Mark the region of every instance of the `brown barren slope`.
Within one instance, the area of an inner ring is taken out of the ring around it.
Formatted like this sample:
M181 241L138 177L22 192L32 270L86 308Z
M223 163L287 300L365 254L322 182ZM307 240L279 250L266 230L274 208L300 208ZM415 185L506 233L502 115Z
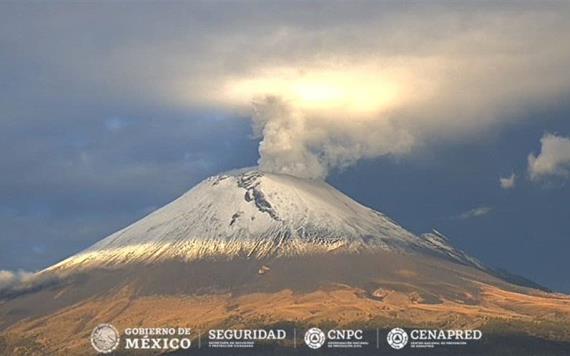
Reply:
M570 297L512 285L475 269L457 264L423 257L377 253L350 255L336 254L259 261L246 259L138 266L113 270L90 271L65 278L58 284L3 300L0 306L0 319L3 323L0 345L7 354L29 354L35 352L53 354L80 354L92 352L89 342L90 331L100 323L111 323L121 330L130 327L190 327L203 332L211 328L247 327L286 324L302 327L316 325L354 326L362 328L413 326L444 328L481 328L492 332L509 327L510 331L556 341L570 341Z

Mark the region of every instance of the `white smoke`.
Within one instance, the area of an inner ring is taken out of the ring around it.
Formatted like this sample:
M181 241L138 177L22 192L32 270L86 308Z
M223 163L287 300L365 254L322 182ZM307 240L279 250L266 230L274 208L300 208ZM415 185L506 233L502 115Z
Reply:
M268 97L254 102L253 128L256 135L262 138L259 147L259 165L262 170L308 178L325 178L331 168L345 168L362 158L375 157L387 154L399 154L409 152L415 140L407 131L395 127L390 120L349 123L350 117L336 117L333 113L323 116L297 108L278 97Z

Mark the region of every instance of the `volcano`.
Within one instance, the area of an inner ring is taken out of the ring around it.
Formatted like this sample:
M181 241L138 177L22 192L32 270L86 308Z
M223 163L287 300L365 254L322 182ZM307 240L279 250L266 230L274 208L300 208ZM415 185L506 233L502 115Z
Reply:
M103 266L110 267L136 263L149 264L171 260L182 261L246 258L257 260L331 253L370 253L378 251L423 256L434 256L484 270L482 264L450 246L444 236L436 232L418 237L403 228L383 214L359 204L323 181L302 179L291 176L265 173L257 171L248 171L241 173L215 176L207 179L173 202L135 223L107 237L86 250L52 267L47 270L69 273L83 269Z
M0 293L0 352L47 350L51 353L82 352L89 349L89 334L95 325L110 322L119 327L176 325L205 330L212 327L238 327L287 323L300 327L311 325L352 325L359 323L372 327L427 325L438 327L508 329L514 333L559 342L570 341L570 298L550 291L526 279L490 267L452 246L447 238L437 230L417 237L383 214L359 204L325 182L251 170L242 170L210 177L171 203L63 261L38 273L33 280Z

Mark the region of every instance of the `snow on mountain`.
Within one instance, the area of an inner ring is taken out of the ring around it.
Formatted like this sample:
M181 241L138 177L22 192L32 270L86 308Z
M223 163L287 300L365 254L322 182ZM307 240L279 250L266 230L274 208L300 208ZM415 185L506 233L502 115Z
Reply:
M443 255L446 256L452 260L458 262L462 264L473 266L484 271L489 269L485 266L478 260L468 255L464 252L451 246L446 236L434 229L431 233L426 233L421 235L422 238L430 244L433 249L439 252Z
M274 174L252 170L213 176L203 181L176 200L129 226L107 237L85 250L48 269L53 270L130 263L147 263L170 259L191 261L202 258L237 257L260 258L337 251L358 252L378 249L403 253L435 255L481 269L479 262L450 246L442 234L433 233L419 237L406 230L384 215L358 203L323 181L302 179L291 176Z

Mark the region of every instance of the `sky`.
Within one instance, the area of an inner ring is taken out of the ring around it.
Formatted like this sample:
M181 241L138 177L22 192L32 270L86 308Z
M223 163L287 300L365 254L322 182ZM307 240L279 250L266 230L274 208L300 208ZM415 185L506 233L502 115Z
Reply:
M0 2L0 271L36 271L71 255L176 198L204 178L226 170L259 164L264 170L326 181L365 205L385 213L418 235L434 228L448 236L452 243L488 264L528 277L552 289L570 293L570 279L563 272L570 270L570 101L570 22L570 5L566 2L306 2L237 1L227 2L53 2Z

